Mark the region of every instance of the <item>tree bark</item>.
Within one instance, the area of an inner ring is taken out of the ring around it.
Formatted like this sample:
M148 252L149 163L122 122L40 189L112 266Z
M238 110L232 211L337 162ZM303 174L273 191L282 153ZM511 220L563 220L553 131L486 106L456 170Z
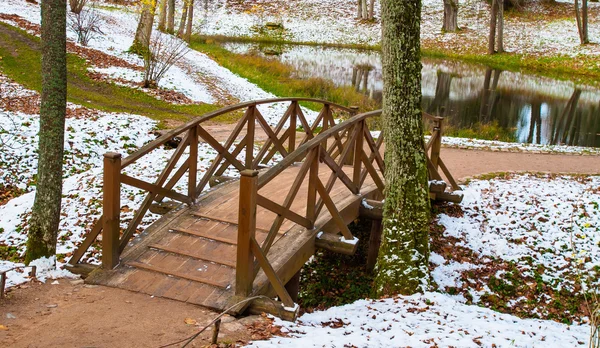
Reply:
M502 53L504 52L503 43L503 29L504 25L503 21L504 7L504 0L496 0L497 2L498 7L497 24L497 38L496 49L498 53Z
M167 26L166 30L168 33L173 34L174 32L175 12L175 0L166 0L168 1L167 22Z
M587 0L582 0L582 33L583 35L582 44L586 44L589 43L588 28L588 5Z
M66 52L66 0L41 0L41 9L42 86L40 116L40 123L36 193L29 226L26 256L26 263L44 256L48 257L55 254L60 216L62 192L62 169L64 145L64 133L66 109L67 83Z
M458 7L458 0L444 0L444 15L442 31L447 32L456 32L458 29L457 19Z
M186 25L187 16L188 8L188 0L184 0L183 5L182 14L180 22L177 36L180 38L183 38L184 33Z
M142 10L138 24L134 41L130 50L134 52L141 53L147 51L149 48L152 32L152 28L154 19L154 15L156 10L156 2L152 0L142 0Z
M371 20L373 20L375 18L374 15L374 10L375 0L370 0L369 9L368 19Z
M165 33L166 27L167 14L168 0L161 0L159 8L159 19L158 30Z
M187 23L185 35L184 37L185 41L189 43L191 40L191 38L193 27L194 0L189 0L189 4L187 14Z
M490 31L488 41L488 54L492 55L493 54L495 53L495 43L496 27L497 19L498 5L497 0L492 0L491 9L490 27Z
M363 14L362 13L362 1L364 0L358 0L357 3L358 4L357 9L357 17L358 19L362 19Z
M421 1L382 0L381 12L382 24L382 55L384 88L383 93L383 111L382 118L385 141L385 161L386 165L385 178L386 190L383 217L383 237L377 263L377 274L375 280L375 294L379 296L398 293L409 294L426 289L428 282L429 230L430 204L427 183L428 179L425 153L423 146L423 130L421 106L421 80L420 41Z

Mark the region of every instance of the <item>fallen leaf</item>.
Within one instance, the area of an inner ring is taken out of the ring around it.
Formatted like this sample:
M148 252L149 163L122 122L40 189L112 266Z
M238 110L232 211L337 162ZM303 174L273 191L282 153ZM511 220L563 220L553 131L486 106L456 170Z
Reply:
M191 318L187 318L183 321L188 325L196 325L197 323L197 321L195 319Z

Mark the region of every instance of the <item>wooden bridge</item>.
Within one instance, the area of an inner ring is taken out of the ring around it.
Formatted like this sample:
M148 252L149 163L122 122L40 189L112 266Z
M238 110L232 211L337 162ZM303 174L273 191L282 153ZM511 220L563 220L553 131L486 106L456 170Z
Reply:
M221 310L254 295L278 296L280 303L258 299L234 309L236 314L248 309L255 312L265 311L293 320L297 312L295 304L300 270L318 247L348 254L355 253L357 241L346 226L361 215L380 220L384 186L383 136L373 137L368 125L382 113L377 111L357 115L354 109L315 99L287 98L243 103L209 113L165 134L124 158L118 153L106 153L104 161L103 214L69 262L73 266L77 265L96 238L102 233L102 267L94 270L85 281L183 301ZM462 197L449 191L459 188L440 157L442 118L424 115L424 121L432 125L432 135L424 146L428 155L431 199L459 201ZM183 138L154 183L130 176L125 170L134 163L148 160L146 156L175 137ZM123 231L121 217L121 185L129 185L148 192L145 199ZM244 111L225 143L218 142L205 128L206 123L217 116ZM141 221L151 207L166 198L182 203L138 234ZM290 103L276 127L271 128L256 106L274 103ZM201 140L217 152L209 168L204 171L198 171L198 149ZM301 102L323 105L317 119L310 125L300 106ZM371 238L371 264L377 252L381 224L375 223ZM222 177L230 167L240 174L238 179ZM267 140L257 146L256 135L262 128ZM187 188L180 192L174 189L181 180L187 181ZM346 117L346 121L336 124L334 116ZM276 158L281 159L270 168L264 165ZM214 182L222 182L206 190Z

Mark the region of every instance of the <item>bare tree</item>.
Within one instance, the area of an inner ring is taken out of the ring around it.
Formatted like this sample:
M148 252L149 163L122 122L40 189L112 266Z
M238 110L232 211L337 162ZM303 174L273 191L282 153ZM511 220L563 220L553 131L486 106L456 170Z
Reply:
M459 29L457 24L458 4L458 0L444 0L444 15L442 31L447 32L455 32Z
M576 19L578 30L581 45L589 43L588 28L588 7L587 0L582 0L581 13L579 6L579 0L574 0L574 6Z
M83 46L87 46L90 40L99 34L103 34L99 26L101 19L93 4L90 8L83 9L78 13L69 13L67 27L77 34L77 42Z
M504 0L496 0L498 8L497 23L497 29L496 46L496 50L499 54L504 52L503 44L504 12Z
M168 7L167 14L167 26L166 30L167 32L172 34L174 33L175 13L175 0L167 0Z
M147 88L153 88L157 87L160 81L172 66L182 57L186 54L189 50L185 42L171 35L163 35L158 32L150 42L149 49L143 54L144 62L144 80L143 85Z
M158 30L165 33L166 27L167 13L168 1L169 0L162 0L160 1L159 10L159 19Z
M87 0L69 0L69 3L70 9L72 13L79 14L85 6L87 2Z
M156 7L156 2L153 0L142 0L141 3L142 9L135 36L134 41L130 50L142 54L147 51L150 43L150 38L152 33L152 29Z
M178 38L183 38L185 31L187 16L189 5L189 0L184 0L183 2L182 15L180 20L179 27L177 34Z
M375 0L370 0L367 2L368 0L358 0L357 5L357 19L373 20L374 18L374 8Z
M193 24L194 4L194 0L189 0L189 4L187 14L187 24L183 39L187 42L190 42L193 28Z
M488 54L493 55L495 52L496 30L497 21L498 13L498 0L492 0L491 7L490 30L488 40Z

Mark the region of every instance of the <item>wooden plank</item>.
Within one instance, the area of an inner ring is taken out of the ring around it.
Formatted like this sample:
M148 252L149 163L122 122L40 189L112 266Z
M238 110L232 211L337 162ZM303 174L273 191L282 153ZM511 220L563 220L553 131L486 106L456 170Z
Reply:
M195 259L202 260L230 267L235 268L235 261L226 259L221 257L215 257L208 255L204 254L200 254L182 251L182 250L163 245L156 244L152 244L147 247L154 249L175 254L190 257Z
M275 291L280 298L287 307L294 307L294 303L291 298L280 279L263 253L260 247L254 239L250 239L251 244L252 252L258 261L259 264L269 280Z
M320 232L315 240L315 247L347 255L354 255L357 249L358 240L354 240L350 242L341 240L344 238L338 234Z
M340 230L342 234L347 240L351 240L354 238L347 226L341 217L335 205L328 194L320 180L316 180L316 184L317 190L320 196L336 224Z
M131 262L127 262L127 265L136 268L150 271L184 279L189 280L200 283L218 287L224 289L228 287L230 283L224 282L216 282L212 280L194 276L181 272L173 271L168 269L164 269L157 267L134 261L129 261Z
M169 190L136 178L130 177L124 174L121 174L121 183L129 185L147 191L165 196L184 203L191 204L192 200L186 196L171 190Z
M237 240L233 239L218 237L208 233L201 231L193 230L185 228L173 228L172 231L175 232L184 233L188 234L207 239L213 240L213 241L225 243L233 245L237 245Z

